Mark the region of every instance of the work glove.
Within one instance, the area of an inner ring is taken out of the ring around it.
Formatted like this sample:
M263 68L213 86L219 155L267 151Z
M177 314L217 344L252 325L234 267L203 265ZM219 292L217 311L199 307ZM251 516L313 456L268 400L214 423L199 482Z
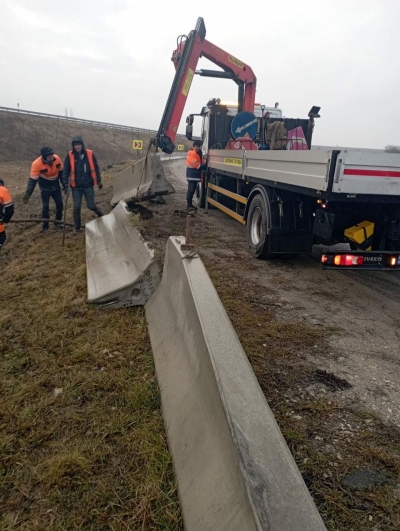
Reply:
M30 196L27 194L26 193L23 197L23 202L24 204L28 204L29 200L30 200Z
M67 194L68 189L67 188L63 188L63 192L66 196Z
M99 183L98 188L100 191L103 187L103 184L101 183Z

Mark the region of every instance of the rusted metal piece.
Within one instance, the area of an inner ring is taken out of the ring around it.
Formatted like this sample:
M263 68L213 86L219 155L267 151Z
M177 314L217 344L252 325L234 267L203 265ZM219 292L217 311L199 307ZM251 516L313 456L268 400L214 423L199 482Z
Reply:
M187 213L186 222L186 228L185 243L180 245L181 250L184 251L189 251L194 249L194 245L191 242L191 219L194 215L191 213Z

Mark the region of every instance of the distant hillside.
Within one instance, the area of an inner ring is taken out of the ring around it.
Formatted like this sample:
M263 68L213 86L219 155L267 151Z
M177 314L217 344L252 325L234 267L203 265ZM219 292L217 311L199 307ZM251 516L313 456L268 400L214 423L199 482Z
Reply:
M132 139L139 139L144 141L144 147L146 149L151 135L147 133L133 132L66 121L52 118L0 111L0 162L30 161L39 156L41 147L50 146L63 159L71 146L71 138L76 135L82 136L87 147L94 150L99 161L100 167L130 159L135 158L136 153L132 148ZM176 143L185 144L185 149L191 144L185 137L179 137Z

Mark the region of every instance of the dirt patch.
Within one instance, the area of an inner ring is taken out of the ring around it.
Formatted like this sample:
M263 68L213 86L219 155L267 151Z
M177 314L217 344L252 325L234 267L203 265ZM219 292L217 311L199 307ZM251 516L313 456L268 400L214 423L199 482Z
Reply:
M340 378L335 375L324 370L317 369L315 372L315 380L324 384L332 391L336 391L346 389L351 389L352 385L344 379Z

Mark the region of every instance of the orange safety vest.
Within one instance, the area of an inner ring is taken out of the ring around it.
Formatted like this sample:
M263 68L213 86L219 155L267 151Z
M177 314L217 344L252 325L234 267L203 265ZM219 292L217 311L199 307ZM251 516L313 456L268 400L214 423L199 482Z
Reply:
M30 178L37 181L41 178L50 181L57 181L59 172L63 169L62 161L58 155L54 154L53 156L54 160L52 166L44 162L41 156L34 160L31 166Z
M194 150L189 150L191 151L188 151L186 162L186 166L189 168L195 169L199 169L199 167L201 164L201 158L199 154Z
M201 169L200 171L201 163L201 155L194 150L190 150L187 155L186 164L186 177L188 181L192 181L201 182Z
M3 207L7 207L12 205L13 201L8 189L3 186L0 186L0 211L2 212ZM5 226L1 221L0 223L0 233L4 232L5 230Z
M91 177L94 185L97 185L97 176L95 167L93 159L93 150L85 149L88 159ZM76 187L75 161L75 157L72 149L69 153L70 164L71 168L70 175L70 184L72 188Z

